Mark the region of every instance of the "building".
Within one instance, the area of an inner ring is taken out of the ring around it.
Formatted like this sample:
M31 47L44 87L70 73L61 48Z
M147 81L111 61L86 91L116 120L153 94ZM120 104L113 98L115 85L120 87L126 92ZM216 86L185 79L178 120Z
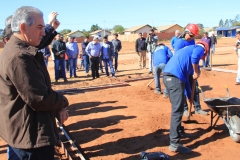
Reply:
M89 34L92 36L96 36L103 37L106 35L111 35L111 32L107 30L97 30Z
M236 26L232 27L219 27L215 29L217 32L217 36L226 37L235 37L236 36L236 32L239 31L240 31L240 26Z
M146 24L145 25L135 26L132 27L125 30L125 34L131 34L144 33L148 33L152 28L150 25Z
M176 31L177 30L179 30L181 33L183 31L183 27L177 24L172 24L168 25L160 26L157 28L158 32L163 33L172 33Z
M70 37L68 36L75 37L83 37L83 33L81 31L77 30L73 32L71 32L69 33L64 36Z

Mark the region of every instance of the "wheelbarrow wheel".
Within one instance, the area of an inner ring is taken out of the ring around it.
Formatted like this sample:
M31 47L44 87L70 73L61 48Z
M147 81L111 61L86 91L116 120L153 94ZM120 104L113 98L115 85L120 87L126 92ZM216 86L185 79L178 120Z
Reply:
M238 143L240 142L240 134L234 133L237 132L239 133L240 129L240 118L236 115L235 115L231 117L229 123L233 130L229 130L230 135L233 140Z

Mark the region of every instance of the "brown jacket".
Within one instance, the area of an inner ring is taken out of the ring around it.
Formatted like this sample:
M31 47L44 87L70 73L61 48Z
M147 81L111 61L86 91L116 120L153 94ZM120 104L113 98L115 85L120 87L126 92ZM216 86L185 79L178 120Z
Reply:
M44 63L43 55L41 52L37 52L37 48L30 46L15 36L12 36L10 40L5 47L0 57L0 131L0 135L10 146L23 149L36 148L54 144L58 141L58 136L55 119L55 113L63 108L68 106L68 100L62 95L52 90L51 85L50 77Z

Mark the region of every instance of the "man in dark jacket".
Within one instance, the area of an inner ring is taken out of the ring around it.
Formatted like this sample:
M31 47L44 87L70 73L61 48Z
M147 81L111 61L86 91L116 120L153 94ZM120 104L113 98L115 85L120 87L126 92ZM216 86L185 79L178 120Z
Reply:
M59 76L59 67L61 67L61 70L62 76L64 80L64 82L67 82L65 68L65 58L66 46L65 41L64 43L61 39L60 33L59 32L56 36L56 41L53 42L52 47L52 53L53 51L55 62L54 60L55 66L55 82L58 82Z
M217 39L215 35L214 34L213 32L211 38L210 36L211 42L211 53L214 54L215 52L215 46L217 43Z
M118 69L118 54L120 51L122 47L121 42L118 38L118 34L116 34L118 33L114 34L114 40L113 38L112 43L114 48L114 52L115 64L115 70L117 73Z
M89 37L87 37L84 39L84 43L83 41L81 45L82 45L82 54L84 62L84 68L87 75L88 76L89 76L88 72L89 74L89 68L90 64L89 61L89 57L86 51L85 50L89 42Z
M139 66L141 70L143 68L141 67L146 68L146 54L147 44L145 43L146 39L142 36L142 33L139 33L139 37L136 41L135 48L137 53L139 57ZM143 67L142 64L142 60L143 62Z
M27 6L18 9L13 15L11 28L14 34L8 42L0 56L0 78L0 84L2 87L0 93L0 109L2 110L0 113L0 121L9 123L0 123L0 135L11 147L20 159L54 159L54 146L58 139L58 134L56 131L55 117L57 116L62 124L67 118L67 113L64 108L69 105L67 99L63 96L55 92L51 88L51 84L50 77L45 66L44 61L43 54L37 51L51 42L53 38L51 32L53 33L56 31L47 32L51 34L45 35L43 17L42 12L36 8ZM21 16L22 12L26 14L26 18ZM41 41L42 37L47 41ZM54 23L58 21L55 19ZM58 27L54 27L55 30Z
M113 66L113 58L114 54L113 50L113 46L112 42L109 42L108 40L108 36L104 36L103 41L103 43L101 47L101 59L103 60L106 73L107 76L109 76L108 67L109 64L111 72L112 73L112 77L115 77L115 74Z

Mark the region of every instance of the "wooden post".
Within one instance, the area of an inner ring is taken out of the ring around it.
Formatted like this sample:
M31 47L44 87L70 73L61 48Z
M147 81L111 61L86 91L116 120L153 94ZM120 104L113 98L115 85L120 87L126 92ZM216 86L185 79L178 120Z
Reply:
M210 67L212 68L213 67L212 60L212 52L210 48Z

